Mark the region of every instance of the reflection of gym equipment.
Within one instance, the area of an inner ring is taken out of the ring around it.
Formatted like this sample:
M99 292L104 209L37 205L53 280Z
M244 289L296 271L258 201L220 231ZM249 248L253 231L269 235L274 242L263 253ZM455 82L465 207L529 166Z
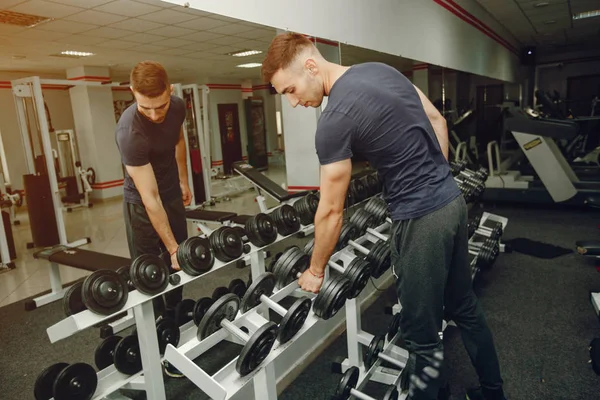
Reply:
M455 161L466 160L468 164L472 164L478 159L478 155L475 134L474 117L475 113L474 109L468 110L460 116L453 122L448 122L449 140L449 146L450 154L454 156Z
M91 207L94 205L89 202L89 195L92 191L92 186L95 182L96 177L95 172L91 167L86 170L82 168L74 132L71 130L62 130L60 131L55 131L56 136L57 150L56 155L58 166L57 171L58 183L64 183L66 186L66 194L60 198L63 204L63 209L69 212L76 208L83 207Z
M510 158L502 160L497 142L493 141L488 144L488 157L490 174L486 182L486 189L484 195L484 200L500 201L510 201L532 203L558 203L578 205L592 205L600 195L600 182L581 182L555 143L555 139L571 139L578 134L578 126L576 122L568 120L538 119L533 118L526 112L517 108L507 109L504 122L506 129L512 133L520 147ZM522 176L518 170L508 170L525 157L529 161L537 176Z

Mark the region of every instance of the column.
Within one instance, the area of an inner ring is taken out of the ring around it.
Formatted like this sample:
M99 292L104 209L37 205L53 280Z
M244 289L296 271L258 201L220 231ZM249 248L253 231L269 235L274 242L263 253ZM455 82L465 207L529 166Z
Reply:
M74 119L75 131L81 162L84 169L91 167L95 170L96 182L93 186L92 199L103 199L122 195L123 173L120 155L115 140L115 132L116 124L111 87L75 86L69 89ZM81 66L67 70L67 79L75 81L86 81L105 82L110 81L108 68Z
M417 87L429 98L429 65L426 63L419 63L415 62L413 66L412 83Z

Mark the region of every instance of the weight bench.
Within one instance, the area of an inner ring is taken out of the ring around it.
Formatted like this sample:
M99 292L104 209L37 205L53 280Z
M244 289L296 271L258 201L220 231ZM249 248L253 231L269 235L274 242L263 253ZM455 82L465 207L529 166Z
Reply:
M269 209L266 205L265 199L262 195L262 191L265 192L278 202L281 203L286 202L292 199L305 196L310 191L304 191L291 193L282 188L276 183L254 168L250 165L244 162L234 162L232 165L233 170L251 182L254 186L258 193L257 200L261 212L265 213Z
M205 227L205 223L218 223L228 225L232 223L232 219L238 215L234 212L214 211L197 209L195 210L186 210L186 220L196 225L198 232L202 232L207 233L206 229L202 229Z

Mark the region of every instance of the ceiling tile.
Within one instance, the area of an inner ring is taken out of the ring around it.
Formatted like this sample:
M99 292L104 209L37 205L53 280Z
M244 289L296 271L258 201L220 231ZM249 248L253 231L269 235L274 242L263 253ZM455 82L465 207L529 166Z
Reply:
M82 8L64 5L41 0L31 0L24 3L21 3L11 8L12 11L46 17L57 18L62 18L83 10Z
M50 41L59 39L71 35L67 33L44 31L34 28L30 28L30 29L17 33L13 35L14 37L31 39L36 40Z
M159 11L144 15L139 18L146 20L168 24L175 24L193 19L196 17L193 15L180 12L169 9L165 9Z
M119 29L113 27L105 26L106 27L101 27L85 32L85 36L95 36L103 38L111 39L126 38L133 33L132 32Z
M166 25L150 21L147 21L135 18L131 18L126 20L110 24L109 26L119 29L127 30L137 32L146 32Z
M235 23L242 21L240 20L218 14L214 14L210 16L212 17L212 18L221 20L226 22Z
M194 30L175 26L166 26L158 28L147 32L149 33L169 37L178 37L187 35L191 34L195 32Z
M155 44L146 44L142 45L136 46L135 51L138 52L147 52L149 53L160 52L167 49L166 47L154 45Z
M114 0L46 0L53 3L57 3L65 5L75 6L84 8L89 9L112 1Z
M95 10L127 16L132 17L136 17L141 15L148 14L153 12L160 11L162 8L147 4L135 2L130 0L117 0L110 3L105 4L101 6L95 7Z
M170 48L165 50L160 51L161 54L177 56L189 54L188 53L191 51L179 48Z
M28 0L3 0L2 3L2 9L7 9L21 3L23 3Z
M122 40L111 40L99 44L98 46L119 49L129 49L134 47L139 46L139 43L126 41Z
M196 59L204 59L206 58L206 54L205 53L200 51L201 52L191 52L186 55L186 57Z
M71 35L57 40L57 42L72 44L79 45L95 45L107 41L107 38L98 37L94 37L82 35Z
M243 36L248 39L257 39L265 37L269 35L271 35L271 37L275 36L275 30L263 29L256 29L245 32L244 32Z
M0 35L10 35L15 34L15 33L24 31L29 28L20 26L5 24L0 24Z
M228 24L230 25L226 25L215 28L209 30L212 32L227 35L235 35L242 36L241 33L250 31L255 29L245 25L239 24Z
M161 40L154 42L154 44L162 46L177 48L185 45L189 45L194 43L194 41L178 38L171 38L167 39Z
M63 20L56 20L45 23L36 26L36 29L41 29L41 30L57 32L70 33L79 33L87 31L94 29L97 25L85 24L71 21Z
M261 50L266 51L268 47L268 45L266 42L254 40L247 40L242 42L236 43L236 46L238 46L249 49L254 50Z
M231 45L245 41L245 39L243 38L232 36L224 36L222 37L210 40L211 43L214 43L218 45Z
M223 36L224 35L220 35L206 31L201 31L193 34L184 36L185 37L182 38L201 42L204 41L213 40Z
M186 21L182 23L177 24L178 26L191 29L198 30L207 30L227 25L227 22L222 21L210 18L195 18L192 20Z
M194 43L182 46L180 48L192 51L202 51L212 49L218 47L218 45L216 45L206 42L196 42Z
M148 44L161 40L165 39L164 37L147 33L135 33L126 37L127 40L130 41L139 43Z
M177 5L172 3L165 2L161 0L134 0L135 2L153 5L158 7L165 8L172 8L181 7Z
M67 20L98 25L106 25L118 22L127 19L127 17L114 14L108 13L92 10L87 10L70 16L66 18Z

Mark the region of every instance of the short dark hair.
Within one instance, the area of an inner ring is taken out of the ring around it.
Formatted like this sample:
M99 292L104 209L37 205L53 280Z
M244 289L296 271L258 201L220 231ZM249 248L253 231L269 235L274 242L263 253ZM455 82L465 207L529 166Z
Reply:
M296 33L289 32L277 35L272 41L262 64L262 77L265 82L270 82L273 76L279 69L286 68L294 59L298 53L310 46L314 46L313 42L304 35Z
M133 90L149 98L155 98L163 94L169 86L169 81L167 73L164 67L158 62L146 60L138 63L131 72L130 77L130 84Z

